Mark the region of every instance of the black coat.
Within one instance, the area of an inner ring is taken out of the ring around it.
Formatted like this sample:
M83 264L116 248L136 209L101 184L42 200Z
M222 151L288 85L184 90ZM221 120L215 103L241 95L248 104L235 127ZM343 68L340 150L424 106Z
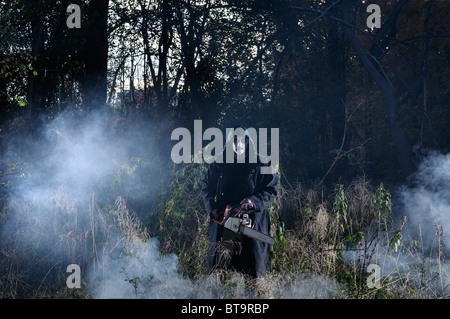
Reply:
M209 215L215 208L221 211L225 210L226 205L238 205L243 199L248 198L254 203L256 210L253 221L253 228L258 231L268 234L270 233L270 221L267 209L274 199L277 193L277 180L275 174L261 174L260 170L262 166L268 166L258 161L258 163L235 163L231 164L214 162L209 165L208 170L204 178L204 182L202 192L202 196L206 211ZM253 277L264 277L266 274L266 269L268 262L268 244L242 235L242 252L238 262L233 264L235 268ZM208 233L210 240L208 254L207 268L209 273L213 270L217 262L215 253L216 243L221 240L223 232L223 226L211 220L209 226Z

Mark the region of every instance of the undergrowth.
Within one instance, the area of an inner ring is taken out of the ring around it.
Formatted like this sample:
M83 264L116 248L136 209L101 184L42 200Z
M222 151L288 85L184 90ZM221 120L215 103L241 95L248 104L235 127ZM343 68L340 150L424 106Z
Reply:
M407 218L393 214L391 193L382 184L374 185L362 177L346 185L340 184L329 190L322 185L290 185L282 180L278 171L279 192L269 209L271 220L271 235L277 242L270 249L271 267L266 279L256 284L257 297L267 298L447 298L447 280L445 271L444 234L436 224L436 255L424 256L419 240L411 240L403 236L404 230L408 225ZM234 298L246 294L246 276L232 272L226 273L219 284L207 276L206 269L208 217L203 208L200 192L203 176L206 171L205 164L183 165L174 175L170 184L148 207L148 216L145 222L129 209L126 197L117 196L99 206L94 192L87 202L71 198L70 191L62 185L46 198L46 202L31 202L23 198L13 197L0 210L0 221L2 228L0 247L0 298L93 298L87 279L83 279L81 289L70 289L66 287L67 265L73 263L79 264L83 270L93 266L100 268L119 246L125 256L133 253L122 244L131 239L144 243L156 239L161 256L175 255L178 260L178 274L193 283L193 296L198 296L203 287L217 285L221 298ZM149 279L130 275L123 269L126 281L137 293ZM47 210L45 214L37 215L32 212Z

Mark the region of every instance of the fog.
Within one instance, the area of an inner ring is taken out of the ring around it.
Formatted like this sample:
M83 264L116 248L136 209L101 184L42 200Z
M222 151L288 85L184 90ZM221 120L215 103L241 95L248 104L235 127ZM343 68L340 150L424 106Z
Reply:
M231 286L225 287L212 277L204 277L195 282L179 273L180 262L175 254L162 254L159 240L148 236L141 221L150 214L154 199L163 188L171 172L171 163L162 160L160 147L151 140L151 122L145 127L123 126L119 115L108 109L100 109L81 115L71 112L64 112L55 118L45 120L32 144L24 143L25 135L12 129L4 151L5 161L14 165L10 170L15 175L8 180L6 213L1 219L1 254L16 262L11 266L10 281L26 281L30 287L49 291L56 281L65 290L68 264L80 265L83 288L92 298L222 298L226 296L234 298L252 297L241 278L237 274ZM450 230L450 156L432 152L422 162L416 174L393 192L394 214L398 217L407 216L400 251L390 254L382 252L373 259L381 268L381 276L402 278L418 288L425 281L439 280L430 284L444 294L450 282L447 272L449 266L443 257L447 250L447 234ZM344 296L343 289L335 280L311 274L299 274L295 279L269 277L266 282L273 298L331 298ZM350 261L354 256L350 253L345 255Z

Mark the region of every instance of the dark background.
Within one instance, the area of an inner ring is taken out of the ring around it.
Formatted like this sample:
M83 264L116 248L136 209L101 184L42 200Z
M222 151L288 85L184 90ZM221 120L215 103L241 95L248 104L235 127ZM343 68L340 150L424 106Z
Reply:
M194 120L202 120L202 127L230 128L238 124L256 128L279 128L281 187L272 215L278 242L291 243L273 251L274 268L284 279L294 272L335 270L334 277L358 297L378 294L366 290L363 268L352 268L341 261L330 263L327 253L340 253L339 244L357 243L369 225L379 226L384 237L391 229L396 240L402 228L387 223L386 217L407 215L412 226L422 225L410 245L402 239L404 249L419 249L418 240L424 238L421 261L428 260L427 244L438 257L437 264L430 263L425 274L440 279L441 292L432 296L448 295L447 282L433 272L441 267L441 236L450 226L448 217L450 88L450 1L399 0L395 1L318 0L298 1L272 0L243 1L225 0L60 0L0 0L0 297L77 298L107 296L138 296L136 287L157 288L161 282L168 285L170 293L183 293L183 283L177 271L196 279L205 276L205 226L208 221L199 196L205 165L175 165L170 159L172 130L183 126L193 134ZM75 292L66 287L67 265L73 263L81 265L85 290ZM381 11L381 28L368 29L368 4L378 4ZM69 4L79 4L81 28L68 28ZM136 256L131 256L123 238L138 238L141 245ZM127 282L126 290L95 291L108 284L117 287ZM401 288L405 296L417 296L408 284ZM384 294L397 297L397 293L388 282ZM169 272L154 278L149 273L161 269ZM129 259L137 261L138 270L130 269ZM419 262L419 278L427 279ZM335 282L325 281L325 286L333 290ZM420 289L427 293L429 279ZM103 257L111 260L103 270Z
M396 182L401 181L414 172L423 155L431 149L447 152L450 140L449 125L449 1L375 1L381 7L381 28L368 29L366 23L368 2L352 1L209 1L204 2L165 0L151 2L106 0L90 1L15 1L1 2L0 61L1 66L0 83L1 141L4 146L11 127L24 136L23 142L34 146L42 122L64 111L79 114L106 104L113 110L114 120L126 127L140 126L170 152L170 131L180 126L192 129L194 119L203 119L203 127L233 127L237 122L250 127L280 128L280 158L283 174L290 183L316 180L331 183L364 175L372 179ZM66 8L71 2L81 7L81 29L68 29Z

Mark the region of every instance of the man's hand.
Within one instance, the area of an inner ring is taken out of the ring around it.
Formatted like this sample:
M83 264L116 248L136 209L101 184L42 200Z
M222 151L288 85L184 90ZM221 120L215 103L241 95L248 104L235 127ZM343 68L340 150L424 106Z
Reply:
M216 220L220 219L219 218L218 209L214 209L210 214L210 218Z
M240 206L241 204L241 209L244 210L250 210L255 208L255 207L251 200L247 198L245 198L245 199L241 201Z

